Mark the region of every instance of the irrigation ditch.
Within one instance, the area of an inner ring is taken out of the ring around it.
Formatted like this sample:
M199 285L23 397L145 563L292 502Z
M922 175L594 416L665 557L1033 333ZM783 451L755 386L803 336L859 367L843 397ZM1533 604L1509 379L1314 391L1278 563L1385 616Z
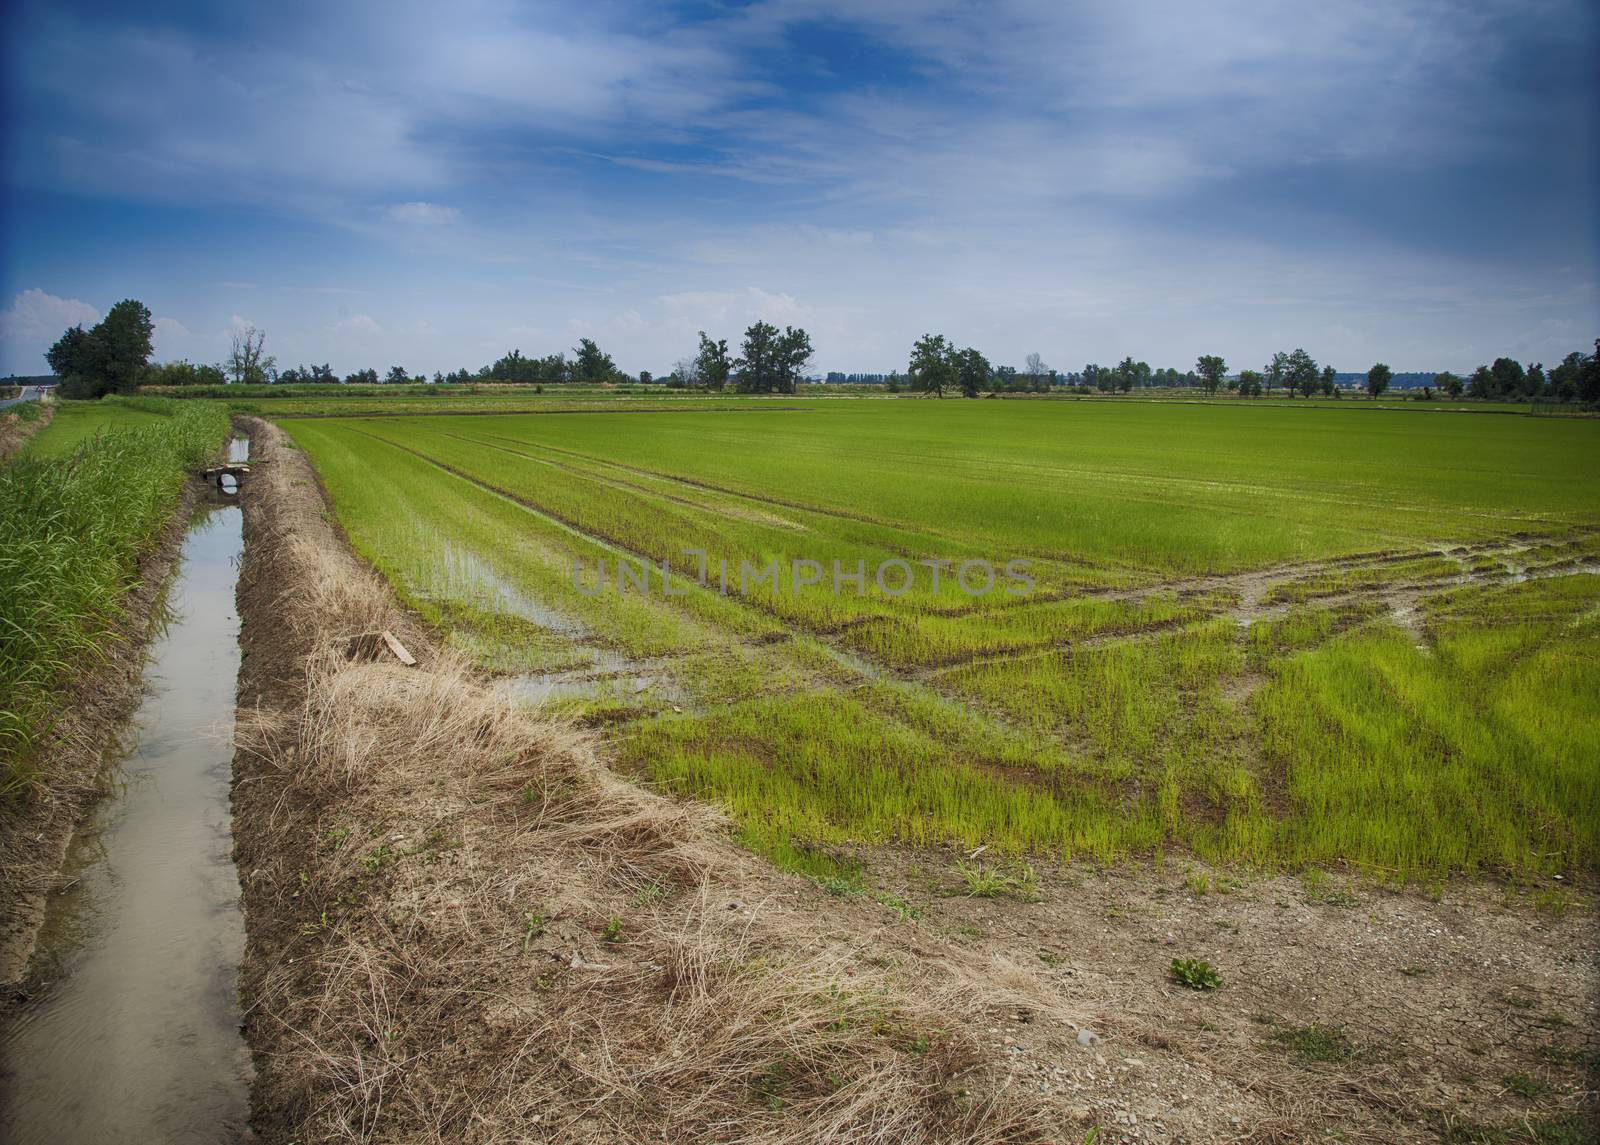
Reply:
M145 584L132 601L126 643L97 681L105 710L79 723L84 736L64 745L83 754L80 796L43 826L41 843L62 837L65 849L40 848L60 866L35 871L32 933L14 933L18 979L0 1026L0 1137L12 1142L103 1141L217 1142L246 1140L251 1059L242 1037L237 978L244 937L243 911L233 862L230 796L233 717L239 652L234 590L244 536L236 494L194 482L184 492L171 531L145 565ZM235 456L248 450L242 438L229 447Z

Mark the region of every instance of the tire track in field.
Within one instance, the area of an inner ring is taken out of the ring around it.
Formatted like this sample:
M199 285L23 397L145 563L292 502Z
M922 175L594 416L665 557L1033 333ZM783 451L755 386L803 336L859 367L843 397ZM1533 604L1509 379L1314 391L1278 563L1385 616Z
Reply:
M550 467L577 478L679 505L698 513L729 516L755 524L804 532L818 532L817 525L792 522L757 511L748 516L729 511L724 507L679 496L645 485L636 484L577 466L567 465L523 451L528 448L539 449L544 447L492 434L487 438L457 434L442 434L460 442L498 450L519 458ZM931 606L924 610L932 615L957 616L977 611L1001 611L1028 602L1014 598L988 604ZM914 563L927 559L917 550L897 544L886 544L880 541L872 543L878 551L902 557ZM953 544L941 535L886 522L873 525L942 544ZM764 502L768 504L781 504L796 511L821 517L825 520L851 520L867 524L866 519L831 513L795 504ZM882 614L872 614L827 625L812 631L834 633L880 618ZM654 477L651 473L562 450L556 452L593 461L599 467ZM731 497L763 504L765 499L661 477L664 481L690 485L706 492L724 493ZM524 449L514 449L507 445L495 445L495 441L513 442ZM1059 599L1072 599L1072 593L1060 589ZM1041 558L1057 564L1062 563L1052 558ZM956 561L959 555L944 559ZM1063 573L1070 574L1071 569L1062 569Z
M731 594L728 599L743 607L749 607L786 628L806 634L836 665L861 677L857 684L844 684L819 676L803 664L790 664L807 678L808 686L829 691L845 688L850 691L877 681L893 683L918 691L937 703L953 705L1006 735L1028 735L1031 730L1014 722L1008 714L973 703L970 697L951 695L920 680L887 667L851 648L842 647L825 632L815 631L762 607L757 601ZM470 485L490 493L618 557L646 560L646 555L540 507L413 448L376 434L352 427L352 432L410 455ZM1065 752L1083 754L1086 748L1069 729L1062 729L1060 734L1045 734ZM914 732L917 726L906 722L881 705L867 704L876 714Z

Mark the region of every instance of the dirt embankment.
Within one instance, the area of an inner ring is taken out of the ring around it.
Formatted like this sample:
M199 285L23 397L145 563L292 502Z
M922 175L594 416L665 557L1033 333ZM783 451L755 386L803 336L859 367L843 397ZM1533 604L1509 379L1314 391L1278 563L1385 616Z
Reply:
M827 919L749 906L793 888L728 843L712 813L651 795L609 773L584 735L514 708L395 607L385 585L350 555L329 523L311 470L275 427L251 421L253 473L244 496L246 555L239 588L244 650L235 777L235 851L246 898L248 941L241 983L257 1068L254 1122L266 1141L501 1141L998 1142L1042 1139L1038 1105L1009 1092L969 1031L977 1000L936 982L917 992L870 951L817 952ZM384 628L398 632L421 666L347 655L351 636Z
M23 984L49 892L56 886L71 836L90 804L102 793L107 759L138 704L142 688L144 660L156 612L181 549L189 520L208 487L197 479L188 483L164 533L138 566L138 587L124 600L123 613L105 646L106 659L75 671L62 694L57 721L37 751L44 770L35 789L15 805L0 808L0 915L0 988L8 994Z
M1448 884L1433 897L1332 877L1259 876L1186 864L987 868L989 897L970 897L952 851L863 852L884 902L780 875L726 841L725 825L702 807L663 800L613 776L585 735L510 706L393 604L386 586L349 553L329 519L312 470L276 428L255 421L239 608L245 629L234 826L250 936L242 982L258 1073L254 1118L266 1141L997 1141L1110 1142L1586 1141L1600 1060L1596 900L1589 891ZM386 627L398 632L422 666L347 657L350 636ZM1218 990L1184 990L1167 973L1172 958L1203 958L1222 974Z
M38 415L30 420L24 420L13 410L0 411L0 463L17 453L28 440L50 423L54 416L56 407L53 403L44 403Z

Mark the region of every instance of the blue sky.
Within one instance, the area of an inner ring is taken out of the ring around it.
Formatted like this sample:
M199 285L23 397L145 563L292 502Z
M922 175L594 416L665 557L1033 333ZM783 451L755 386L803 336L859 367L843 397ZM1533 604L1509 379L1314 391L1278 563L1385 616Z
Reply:
M582 3L99 4L13 0L5 12L0 303L0 372L36 372L59 330L137 296L158 316L157 356L217 361L238 323L261 326L281 364L328 361L336 368L474 369L513 347L541 355L593 336L628 370L667 371L705 329L732 341L757 316L812 331L818 371L903 369L912 339L935 330L1014 365L1034 350L1061 370L1133 355L1162 367L1221 352L1236 370L1298 345L1341 369L1467 369L1500 354L1550 362L1600 336L1600 36L1591 0L1258 2L914 2Z

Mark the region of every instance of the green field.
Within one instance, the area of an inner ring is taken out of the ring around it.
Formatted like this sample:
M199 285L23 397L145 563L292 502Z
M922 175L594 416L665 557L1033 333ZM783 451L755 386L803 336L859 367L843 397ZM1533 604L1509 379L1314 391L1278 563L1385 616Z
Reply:
M132 404L123 399L100 401L58 401L51 423L27 442L23 450L25 456L38 459L62 457L71 453L87 440L100 434L135 428L147 428L163 421L163 414L154 411L160 407L160 400L138 399Z
M789 865L827 874L833 843L899 841L1107 859L1181 848L1209 859L1268 865L1345 862L1392 881L1465 872L1592 871L1600 839L1600 559L1600 425L1594 421L1373 413L1353 402L1298 409L1241 403L798 401L706 410L287 420L284 426L315 463L351 540L412 603L519 694L547 698L607 727L622 760L659 784L725 806L747 843ZM640 559L671 562L675 595L637 589ZM913 581L899 596L879 589L872 572L906 561ZM1000 571L992 592L973 594L954 581L963 561L981 588L981 561ZM1011 560L1025 561L1030 593L1004 572ZM935 589L925 558L949 560ZM635 577L618 591L618 561ZM780 577L753 579L776 560Z

